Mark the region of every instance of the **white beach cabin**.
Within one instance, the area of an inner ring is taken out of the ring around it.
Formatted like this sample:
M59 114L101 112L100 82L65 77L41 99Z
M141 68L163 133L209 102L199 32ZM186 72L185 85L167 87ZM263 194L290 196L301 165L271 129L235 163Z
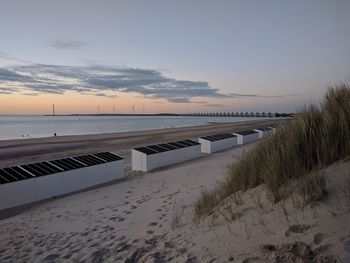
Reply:
M261 139L265 137L274 133L272 129L273 128L267 127L267 128L265 127L263 128L256 129L253 131L257 131L259 134L259 138Z
M201 149L202 153L211 153L231 148L237 145L237 136L233 134L228 133L224 133L222 134L218 134L207 136L201 137L197 140L201 145Z
M14 207L35 202L62 195L115 180L120 179L124 177L124 162L123 158L108 152L103 152L94 154L73 157L56 160L11 167L0 169L0 210Z
M182 141L179 141L141 147L135 148L131 150L132 162L132 170L145 172L150 171L154 169L178 163L197 158L201 157L201 149L199 143L191 140L186 140Z
M272 131L274 135L276 132L276 128L272 127L269 127Z
M259 133L253 130L244 130L246 131L241 131L233 133L233 134L237 136L237 143L240 145L250 143L259 140Z

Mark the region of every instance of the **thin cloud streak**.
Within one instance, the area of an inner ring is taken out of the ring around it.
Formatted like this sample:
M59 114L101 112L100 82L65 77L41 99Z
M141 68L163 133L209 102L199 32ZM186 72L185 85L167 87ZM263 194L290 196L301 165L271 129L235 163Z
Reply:
M85 42L81 41L68 41L55 40L51 41L48 41L47 44L51 47L56 48L54 49L69 50L74 50L84 48L88 46L89 45Z
M226 105L221 104L207 104L203 106L208 107L222 107Z

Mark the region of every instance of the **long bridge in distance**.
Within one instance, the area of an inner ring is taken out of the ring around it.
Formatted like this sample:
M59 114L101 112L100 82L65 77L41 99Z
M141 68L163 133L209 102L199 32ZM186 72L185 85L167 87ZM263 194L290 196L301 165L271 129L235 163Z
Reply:
M58 115L54 115L54 116L170 116L193 117L243 117L266 118L272 118L276 117L281 118L295 117L295 113L281 113L275 112L277 113L267 112L269 113L263 112L250 112L252 113L246 112L195 112L193 113L153 113L155 114L147 113L109 113L87 114L80 114ZM53 115L45 115L46 116L53 116Z

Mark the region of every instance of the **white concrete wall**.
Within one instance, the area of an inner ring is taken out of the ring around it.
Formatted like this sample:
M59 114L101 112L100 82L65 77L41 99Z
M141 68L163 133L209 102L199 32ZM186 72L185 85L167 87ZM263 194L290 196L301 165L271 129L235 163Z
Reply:
M146 169L143 164L145 159L146 154L140 152L136 150L132 149L131 152L131 158L132 166L132 170L137 171L144 171Z
M259 133L259 139L262 139L264 136L264 131L256 129L253 130Z
M270 127L268 128L272 129L272 133L275 134L276 132L276 128Z
M243 136L243 144L245 144L253 142L259 140L259 133L255 133L251 134Z
M107 181L119 180L120 179L124 178L124 160L119 160L119 161L107 163Z
M13 207L22 205L28 203L33 202L36 200L35 181L34 179L27 179L29 180L24 180L0 185L0 210Z
M198 141L201 145L201 152L204 153L211 153L211 145L210 141L202 138L199 138Z
M259 133L255 133L247 135L243 135L236 133L232 133L237 136L237 144L239 144L240 145L249 143L259 140Z
M243 143L243 135L235 133L232 133L237 136L237 143L238 145L242 145Z
M66 194L104 183L114 180L120 179L124 177L124 160L120 160L112 162L82 168L53 174L19 181L0 185L0 210L18 206Z
M273 130L266 130L262 131L264 130L255 129L255 132L256 130L259 134L259 138L261 139L271 134L273 134Z
M198 142L201 143L201 151L204 153L211 153L223 150L234 147L235 146L238 144L237 139L237 137L232 137L230 138L220 140L212 141L211 141L201 138L198 139Z
M65 191L61 194L65 194L80 190L89 187L88 182L87 170L88 167L84 168L81 168L68 171L63 174L63 191ZM103 173L102 169L99 173L99 174Z
M62 195L64 192L63 181L63 177L65 173L66 172L59 172L61 173L57 173L45 176L37 177L32 178L34 179L28 179L23 181L34 181L35 196L35 200L31 201L33 202L43 200L52 197Z
M141 153L133 149L132 152L132 169L134 170L147 172L152 170L158 168L178 163L197 158L201 157L201 144L187 147L154 154L148 155Z

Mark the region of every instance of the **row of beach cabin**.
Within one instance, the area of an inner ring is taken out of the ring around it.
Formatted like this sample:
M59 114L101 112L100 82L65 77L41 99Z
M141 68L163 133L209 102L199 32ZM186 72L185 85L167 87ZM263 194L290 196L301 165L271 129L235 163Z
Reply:
M72 157L42 162L9 167L0 169L0 210L36 202L50 198L60 196L119 179L124 178L124 158L109 152L102 152L100 153ZM147 172L162 167L183 162L201 157L202 153L212 153L259 140L267 135L275 132L275 128L263 128L254 130L217 134L209 136L199 137L198 142L191 140L185 140L145 146L132 149L131 152L132 170Z
M275 128L268 127L270 128L265 128L228 133L217 134L208 136L200 137L197 142L190 140L179 141L141 147L132 149L131 153L132 163L132 170L147 172L152 170L158 168L182 162L200 157L202 153L211 153L227 149L239 145L250 143L258 140L266 136L275 132Z

